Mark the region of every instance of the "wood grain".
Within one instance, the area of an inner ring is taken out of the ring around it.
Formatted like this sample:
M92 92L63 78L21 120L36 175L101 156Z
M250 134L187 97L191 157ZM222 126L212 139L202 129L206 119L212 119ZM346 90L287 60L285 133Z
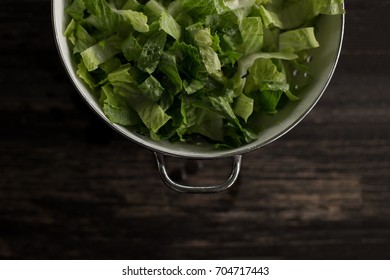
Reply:
M231 191L213 195L183 195L168 190L160 180L152 153L114 133L93 114L80 98L64 72L55 47L51 25L50 0L2 0L0 4L0 82L1 88L0 119L0 258L5 259L379 259L390 258L390 96L389 92L390 40L383 32L390 26L390 1L380 0L371 3L360 0L347 1L347 20L344 47L338 68L328 90L310 115L288 134L272 144L244 156L241 175L238 183ZM221 161L197 163L171 160L169 165L174 176L180 177L180 170L187 169L190 182L218 183L228 172L229 162Z

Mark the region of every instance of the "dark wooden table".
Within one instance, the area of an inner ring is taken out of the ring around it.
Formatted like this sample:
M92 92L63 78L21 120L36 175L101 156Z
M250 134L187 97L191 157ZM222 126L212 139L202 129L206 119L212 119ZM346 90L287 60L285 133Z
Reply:
M68 78L59 60L52 35L50 2L46 0L1 0L0 8L0 259L282 259L390 259L390 43L388 32L390 25L390 0L369 1L347 0L347 20L344 46L338 68L326 93L308 117L283 138L261 149L244 156L242 171L238 184L229 192L211 195L186 195L175 193L165 187L159 178L153 154L113 132L94 115L81 99ZM190 178L193 182L217 182L225 177L228 164L224 161L204 162L202 168ZM192 173L194 162L171 162L173 176L179 177L182 166Z

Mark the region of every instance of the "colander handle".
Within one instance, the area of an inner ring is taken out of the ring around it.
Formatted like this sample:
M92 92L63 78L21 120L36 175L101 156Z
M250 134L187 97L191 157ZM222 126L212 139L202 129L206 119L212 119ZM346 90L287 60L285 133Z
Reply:
M155 152L158 168L162 181L171 189L178 192L185 193L216 193L225 191L229 188L235 183L238 178L240 170L241 164L242 155L237 155L233 156L232 172L229 177L225 182L220 185L210 186L192 186L180 184L173 181L169 176L167 172L165 161L165 157L163 154Z

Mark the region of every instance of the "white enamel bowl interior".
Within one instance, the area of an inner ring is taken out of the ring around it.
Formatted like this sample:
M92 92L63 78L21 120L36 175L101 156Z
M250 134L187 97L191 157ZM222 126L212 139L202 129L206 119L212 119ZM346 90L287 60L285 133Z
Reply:
M53 24L58 48L66 70L77 89L93 110L111 126L117 131L131 140L156 152L167 155L188 158L196 158L201 159L226 157L236 155L240 155L261 147L275 140L290 130L304 118L314 106L324 92L330 81L336 66L340 52L343 37L344 25L344 16L322 16L318 23L317 38L321 46L310 53L312 60L309 64L313 78L313 82L300 95L301 100L297 102L291 102L277 114L271 117L265 117L261 120L263 128L259 138L254 142L238 148L226 150L215 150L212 145L203 144L172 143L165 141L161 141L157 142L143 136L137 134L120 125L112 124L105 116L91 91L76 74L76 66L73 61L67 39L63 36L68 20L64 12L66 4L66 0L53 0Z

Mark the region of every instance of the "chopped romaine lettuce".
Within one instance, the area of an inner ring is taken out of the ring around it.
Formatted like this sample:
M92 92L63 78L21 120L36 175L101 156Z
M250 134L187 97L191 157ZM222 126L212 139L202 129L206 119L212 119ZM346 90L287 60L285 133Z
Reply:
M255 140L261 132L261 126L256 121L263 114L274 115L289 101L299 101L299 89L289 86L293 78L292 69L306 69L301 60L308 50L319 47L316 37L315 21L320 14L331 15L344 13L342 0L70 0L65 10L70 20L64 34L68 38L77 68L77 74L96 95L106 116L111 122L128 127L133 131L148 136L157 141L162 139L187 142L198 141L200 136L219 147L237 147ZM306 85L302 82L299 88Z

